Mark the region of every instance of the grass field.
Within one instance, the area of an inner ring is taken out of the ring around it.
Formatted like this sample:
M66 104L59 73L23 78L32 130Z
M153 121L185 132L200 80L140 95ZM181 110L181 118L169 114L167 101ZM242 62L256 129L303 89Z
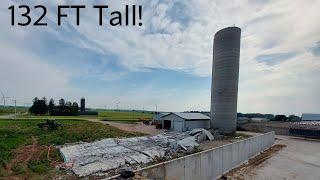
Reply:
M99 111L98 116L83 115L79 116L50 116L48 115L38 116L30 114L26 114L18 115L18 118L23 118L36 119L40 118L59 119L71 119L69 118L76 119L84 119L82 120L93 118L97 118L104 121L110 121L129 122L135 122L145 120L151 120L153 117L155 115L149 112L126 111Z
M4 178L33 179L53 179L59 172L54 169L55 164L63 162L53 145L61 145L67 143L72 143L81 141L88 142L104 138L123 137L141 136L141 133L132 133L120 130L116 128L97 123L82 120L70 119L56 120L63 125L62 129L50 131L43 131L37 128L37 124L44 121L43 120L35 119L30 120L24 119L16 120L0 120L0 179Z
M92 118L97 118L97 116L82 115L78 116L57 116L41 115L25 114L21 114L17 116L17 118L24 119L40 119L38 118L45 119L61 119L59 120L68 119L73 119L84 120Z
M5 108L2 106L0 106L0 115L13 114L15 113L15 108L10 106L11 107L5 107ZM28 108L24 107L17 107L17 113L23 113L28 112Z
M99 119L106 121L129 121L127 122L133 121L150 120L153 118L154 114L148 112L142 113L144 112L128 111L100 111L99 114Z

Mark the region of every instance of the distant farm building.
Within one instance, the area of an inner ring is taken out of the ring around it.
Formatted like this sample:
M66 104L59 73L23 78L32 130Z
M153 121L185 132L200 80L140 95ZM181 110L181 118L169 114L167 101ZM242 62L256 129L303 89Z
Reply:
M320 121L320 114L315 114L307 113L303 113L302 116L302 121Z
M155 117L155 121L161 124L162 128L181 132L185 131L189 131L198 128L203 128L208 129L210 126L210 117L205 115L201 113L167 113L157 116L159 117Z
M267 118L259 118L253 117L255 118L243 117L238 117L237 119L237 123L241 123L254 122L266 122L270 120Z
M270 120L266 118L265 118L251 118L251 121L254 122L265 122Z
M250 122L251 118L245 117L238 117L237 119L237 123L245 123Z

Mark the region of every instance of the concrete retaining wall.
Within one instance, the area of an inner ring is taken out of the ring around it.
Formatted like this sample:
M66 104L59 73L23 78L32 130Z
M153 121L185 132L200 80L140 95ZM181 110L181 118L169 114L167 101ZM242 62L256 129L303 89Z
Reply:
M225 173L247 161L248 159L257 155L262 151L270 147L274 144L275 136L274 132L270 132L265 134L253 137L240 141L222 146L180 158L159 164L142 169L139 173L143 176L142 177L153 179L172 179L176 180L180 179L184 179L188 180L197 179L209 180L218 178Z

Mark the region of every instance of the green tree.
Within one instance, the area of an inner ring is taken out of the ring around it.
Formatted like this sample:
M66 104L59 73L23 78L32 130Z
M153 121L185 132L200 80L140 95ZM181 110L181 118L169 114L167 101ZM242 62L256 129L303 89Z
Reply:
M55 101L51 98L48 105L48 110L50 114L53 112L55 106L54 102Z
M61 106L61 107L65 106L65 100L63 98L59 100L59 106Z
M280 121L284 122L287 121L287 117L284 115L276 115L273 120L274 121Z
M301 118L298 116L294 115L290 115L289 117L288 115L288 121L301 121Z
M74 115L78 115L79 108L78 103L74 102L72 105L71 109L71 113Z
M43 115L47 113L48 111L48 107L46 103L46 99L44 98L40 100L36 97L35 99L34 97L33 103L34 104L30 107L29 112L36 115Z
M72 105L73 104L69 101L68 101L65 103L65 107L66 106L70 108Z

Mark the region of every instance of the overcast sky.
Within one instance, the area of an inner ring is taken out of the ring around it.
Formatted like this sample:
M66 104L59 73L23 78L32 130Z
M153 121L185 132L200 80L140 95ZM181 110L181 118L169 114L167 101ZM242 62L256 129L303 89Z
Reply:
M16 98L20 105L31 101L34 96L58 99L62 97L68 100L77 101L82 97L86 98L89 107L115 108L116 102L120 102L119 107L127 109L142 109L155 110L155 103L160 111L210 110L210 93L213 39L215 32L222 28L235 25L242 29L238 112L280 113L301 115L302 112L320 113L320 0L169 0L150 0L124 1L115 0L95 1L67 0L54 1L34 0L28 5L44 4L48 9L48 13L44 21L49 22L47 27L11 27L9 5L27 3L21 0L0 0L0 88L7 96ZM143 27L122 27L98 26L98 11L91 8L93 4L107 4L110 10L124 10L124 4L143 4ZM70 10L69 18L65 18L61 27L56 26L57 6L67 2L87 5L87 9L81 12L81 24L78 28L74 23L75 19ZM32 11L32 15L38 17L41 11Z

